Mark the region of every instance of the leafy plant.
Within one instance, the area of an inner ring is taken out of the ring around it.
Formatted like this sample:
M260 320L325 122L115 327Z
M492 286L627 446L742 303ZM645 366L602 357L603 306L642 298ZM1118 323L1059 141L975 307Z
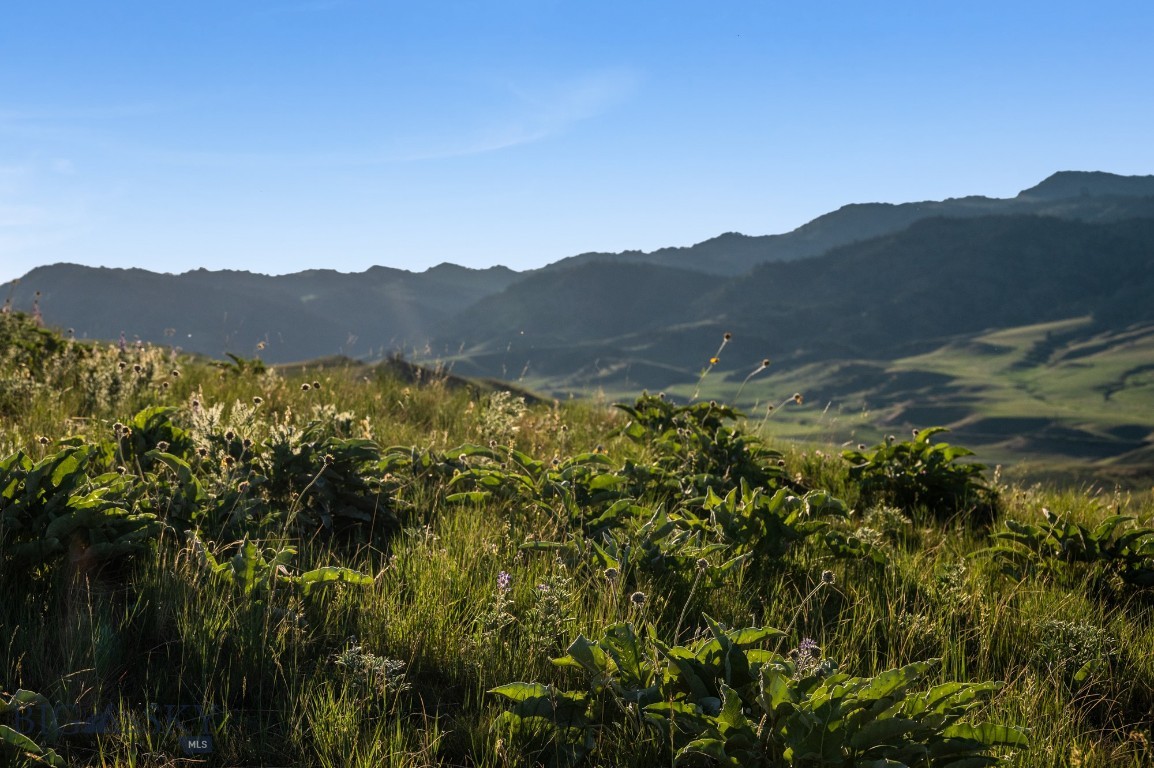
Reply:
M135 480L130 477L111 472L90 478L86 471L102 451L98 446L80 445L69 447L35 462L21 451L0 461L0 540L4 560L16 563L35 564L69 552L74 562L97 563L140 551L164 526L153 513L133 512L128 502Z
M917 432L913 440L898 442L891 437L873 447L846 451L841 455L850 464L849 473L851 479L858 482L863 501L870 504L885 503L908 509L923 506L938 519L946 519L965 512L980 520L987 520L992 516L996 502L996 491L983 480L984 465L957 461L975 454L967 448L931 441L935 435L948 431L945 427L933 427Z
M219 580L232 586L244 598L259 602L268 598L279 584L299 586L306 597L315 588L341 583L365 586L373 583L372 577L350 568L333 566L317 568L298 575L293 575L289 568L297 553L294 547L268 548L262 551L255 541L244 540L232 557L219 561L199 540L193 538L193 548L210 574Z
M1133 526L1134 517L1119 515L1110 516L1093 527L1087 527L1043 507L1042 514L1045 523L1035 524L1006 520L1004 529L993 534L997 544L984 551L1001 563L1003 573L1020 579L1030 571L1063 569L1074 563L1098 565L1135 587L1154 587L1154 528Z
M7 755L13 759L22 758L31 763L63 768L67 765L64 759L51 748L42 747L26 733L16 728L0 723L0 757ZM45 735L52 737L57 727L51 704L43 695L27 690L18 690L14 695L0 695L0 718L13 717L18 725L25 720L32 721L24 713L28 710L34 710L38 720L49 732Z
M603 729L630 726L649 739L669 744L678 764L705 758L726 766L900 766L930 768L994 765L1002 761L994 749L1027 747L1022 729L988 723L970 724L961 721L985 697L999 689L1001 684L953 682L924 687L940 664L933 660L891 669L873 677L855 677L838 671L834 662L791 659L763 647L768 640L780 640L784 633L771 628L727 629L707 617L708 633L688 646L665 646L651 628L639 634L631 624L612 624L596 643L580 635L554 664L582 671L587 684L585 690L565 690L538 683L511 683L489 691L512 703L497 721L497 727L535 748L557 765L573 765L593 750Z
M782 454L764 447L758 439L729 424L742 416L731 407L713 402L677 406L663 397L644 394L633 405L615 404L631 418L618 432L626 437L652 448L657 457L645 473L632 473L634 482L630 494L641 498L646 492L683 493L686 489L702 495L711 487L720 493L736 487L743 481L754 487L775 488L786 484L786 474L781 464Z

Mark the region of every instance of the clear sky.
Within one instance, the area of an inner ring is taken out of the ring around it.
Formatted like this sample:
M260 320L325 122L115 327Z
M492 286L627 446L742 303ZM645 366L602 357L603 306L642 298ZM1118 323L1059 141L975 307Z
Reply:
M908 201L979 194L1007 198L1060 169L1154 174L1154 4L1147 0L779 1L587 0L195 0L39 0L4 3L0 13L0 282L56 261L178 272L201 267L280 273L320 267L356 272L377 264L419 270L443 262L532 268L576 253L689 245L730 230L756 235L783 232L849 202Z

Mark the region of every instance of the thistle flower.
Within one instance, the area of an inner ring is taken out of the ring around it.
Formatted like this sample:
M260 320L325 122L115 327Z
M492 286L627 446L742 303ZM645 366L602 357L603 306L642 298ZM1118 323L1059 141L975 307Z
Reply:
M309 391L311 388L310 384L306 383L302 383L300 386L300 391L305 392Z
M230 442L234 440L236 436L234 431L229 430L224 433L224 439Z
M824 570L821 575L821 580L822 584L831 585L835 583L835 576L833 572L829 570Z
M258 396L254 396L252 399L253 404L256 406L260 406L264 402L262 397Z
M50 439L45 436L39 436L38 439L38 443L43 446L50 444Z
M167 441L160 440L156 444L156 448L159 452L166 453L168 452L170 445Z
M611 583L615 583L620 576L620 572L618 568L610 567L605 569L604 573L605 579Z
M630 602L635 606L640 607L644 605L647 599L645 594L640 591L636 591L630 595Z
M315 390L320 390L321 388L321 383L318 381L313 381L312 384L312 388Z

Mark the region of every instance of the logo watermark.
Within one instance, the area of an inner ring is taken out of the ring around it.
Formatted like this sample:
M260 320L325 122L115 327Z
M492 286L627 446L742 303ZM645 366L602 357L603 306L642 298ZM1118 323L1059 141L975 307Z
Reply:
M191 704L169 704L147 703L142 712L125 712L110 704L99 710L86 710L62 704L34 703L7 712L0 721L22 734L49 734L65 736L106 735L130 731L160 736L175 736L182 751L187 755L203 755L213 753L214 723L218 721L221 711L216 707Z

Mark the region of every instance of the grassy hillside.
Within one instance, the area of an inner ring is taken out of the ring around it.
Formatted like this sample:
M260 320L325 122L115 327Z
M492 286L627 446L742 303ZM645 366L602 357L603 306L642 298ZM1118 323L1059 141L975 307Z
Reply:
M0 314L0 592L0 763L88 766L251 765L343 766L690 765L877 765L1145 766L1154 763L1154 497L1094 491L1055 491L1006 485L929 431L845 453L756 436L762 419L741 420L721 402L676 407L667 398L630 396L623 409L592 402L526 404L519 395L397 365L379 369L340 362L270 371L250 359L218 364L151 347L86 346L41 330L25 317ZM986 336L990 360L1021 373L1024 389L1042 396L1068 385L1030 374L1033 360L1075 377L1077 360L1097 354L1092 337L1044 348L1083 327L1075 322ZM906 372L964 378L981 348L976 344L895 362ZM787 397L766 424L810 406ZM1115 373L1136 388L1141 377L1118 358ZM716 387L723 378L716 368L689 386Z

